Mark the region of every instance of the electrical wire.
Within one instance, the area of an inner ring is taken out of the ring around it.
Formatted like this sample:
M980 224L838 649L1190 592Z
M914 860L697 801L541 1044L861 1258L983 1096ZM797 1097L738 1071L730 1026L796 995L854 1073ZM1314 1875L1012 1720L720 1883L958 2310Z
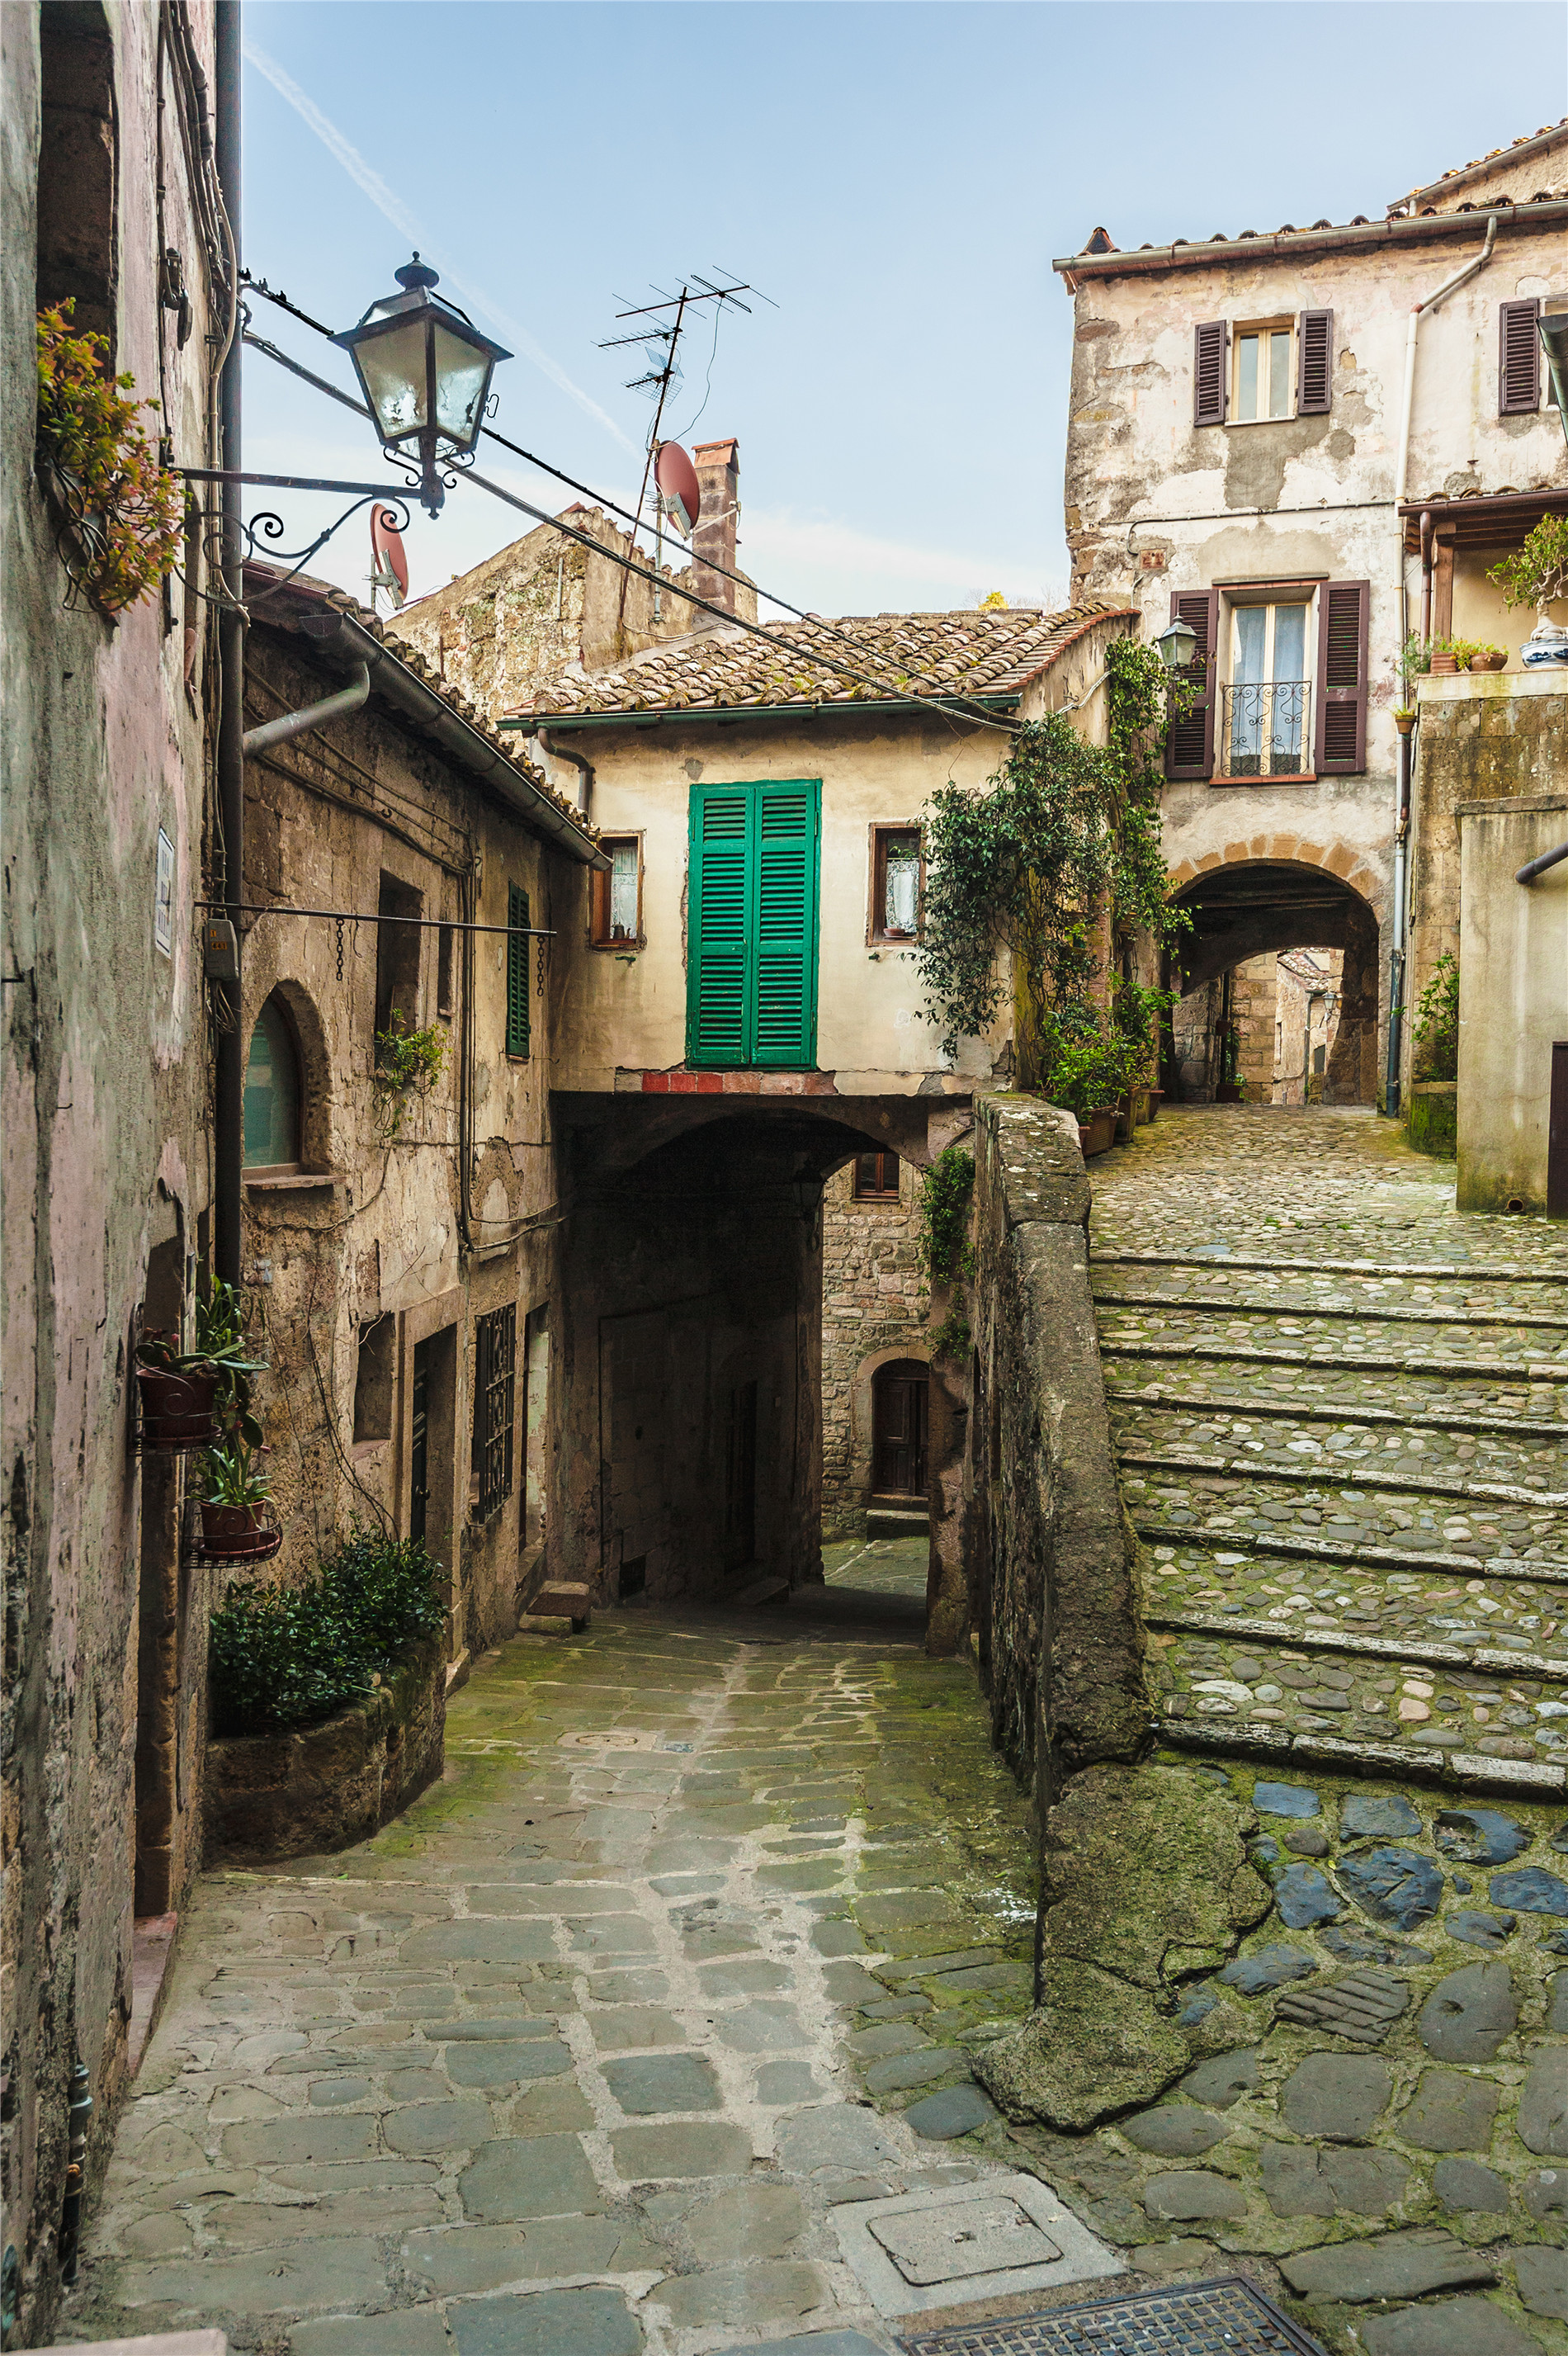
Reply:
M523 499L470 468L457 468L454 479L469 480L621 568L631 576L648 581L731 626L762 638L782 654L839 674L894 700L918 700L924 707L969 726L985 725L1012 736L1019 724L966 705L961 698L912 697L909 686L835 659L818 648L802 646L761 624L755 624L687 590L677 590L663 577ZM485 436L640 530L640 518L487 426ZM725 579L756 590L759 595L859 654L859 643L847 632L719 564L708 567ZM249 329L243 339L344 406L368 419L367 407L317 376ZM251 289L329 339L332 332L261 281L246 276Z

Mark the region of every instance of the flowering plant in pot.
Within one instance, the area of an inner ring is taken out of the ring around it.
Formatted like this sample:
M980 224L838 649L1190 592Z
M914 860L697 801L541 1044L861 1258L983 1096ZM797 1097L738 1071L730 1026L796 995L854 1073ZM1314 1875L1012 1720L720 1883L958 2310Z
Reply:
M229 1446L210 1448L204 1461L204 1493L202 1502L203 1553L221 1560L248 1560L276 1552L282 1535L268 1516L270 1480L256 1464L256 1451L238 1438Z

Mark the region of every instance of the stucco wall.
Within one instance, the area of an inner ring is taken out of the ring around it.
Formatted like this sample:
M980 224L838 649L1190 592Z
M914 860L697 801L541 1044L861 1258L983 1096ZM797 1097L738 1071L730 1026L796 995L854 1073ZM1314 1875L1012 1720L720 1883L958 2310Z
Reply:
M5 594L0 639L4 682L5 1065L2 1087L4 1478L5 1583L3 2021L6 2232L22 2265L22 2339L48 2339L57 2300L55 2243L63 2192L68 2073L80 2054L97 2102L89 2173L101 2167L125 2067L133 1909L178 1907L200 1836L196 1812L205 1745L206 1577L177 1561L179 1473L144 1473L127 1451L133 1324L157 1248L171 1313L188 1312L188 1265L199 1248L208 1187L203 1112L209 1043L193 946L193 903L203 894L204 624L189 696L182 677L184 604L177 584L109 623L84 602L69 611L54 514L35 472L34 273L41 107L40 10L19 5L0 11L0 229L5 248L0 395ZM156 210L155 10L116 7L101 23L112 48L114 363L165 402L165 425L181 462L207 462L208 291L177 140L166 152ZM165 242L180 249L196 307L196 329L181 352L156 302L157 256ZM172 954L154 944L158 830L175 847ZM197 50L212 74L212 10L201 0L190 11Z
M1462 843L1459 1036L1457 1109L1458 1205L1461 1210L1543 1212L1546 1199L1548 1117L1553 1041L1568 1038L1568 861L1548 871L1526 887L1514 881L1518 868L1568 839L1568 794L1559 791L1514 801L1461 802L1457 814Z

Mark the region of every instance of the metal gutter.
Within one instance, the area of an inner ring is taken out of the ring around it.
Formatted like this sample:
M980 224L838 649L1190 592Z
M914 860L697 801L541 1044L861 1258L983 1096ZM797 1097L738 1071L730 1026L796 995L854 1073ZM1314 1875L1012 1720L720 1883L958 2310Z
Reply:
M1515 206L1481 207L1464 212L1403 219L1317 230L1280 232L1199 243L1181 241L1166 247L1105 254L1066 256L1054 260L1051 267L1063 277L1071 293L1081 282L1262 259L1295 261L1321 252L1389 250L1392 247L1473 238L1489 218L1499 231L1563 229L1568 223L1568 199L1552 199Z
M499 751L353 617L331 607L304 617L304 636L317 649L368 667L371 688L462 765L517 816L582 865L607 871L610 859L582 830L524 774L511 756Z
M920 713L955 718L949 702L919 698L830 701L779 706L742 704L703 707L660 706L650 710L575 713L539 713L500 719L496 727L529 735L594 727L630 726L652 727L669 722L761 719L812 719L824 715L878 715ZM1020 700L1018 692L987 696L965 696L961 700L980 709L1006 712L1016 709Z

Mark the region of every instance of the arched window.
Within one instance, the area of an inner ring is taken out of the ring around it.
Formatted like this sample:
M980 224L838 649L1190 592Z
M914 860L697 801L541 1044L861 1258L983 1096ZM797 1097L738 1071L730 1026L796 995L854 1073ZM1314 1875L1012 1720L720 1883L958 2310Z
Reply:
M251 1041L243 1097L243 1161L246 1167L273 1169L297 1165L301 1159L301 1076L299 1057L290 1019L276 993L262 1007Z

